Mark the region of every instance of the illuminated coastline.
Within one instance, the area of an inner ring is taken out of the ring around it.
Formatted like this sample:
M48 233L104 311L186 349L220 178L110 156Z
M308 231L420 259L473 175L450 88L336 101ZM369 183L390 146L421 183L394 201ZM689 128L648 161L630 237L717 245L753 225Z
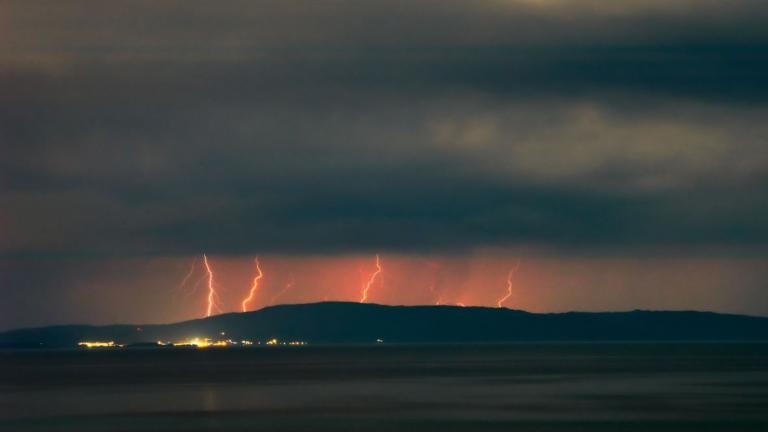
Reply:
M272 338L265 341L256 341L245 339L238 341L230 339L213 339L205 337L192 337L172 342L159 340L150 344L136 344L132 346L154 347L203 348L234 348L238 347L269 346L304 346L309 344L305 341L299 340L282 341L277 338ZM78 347L91 349L96 348L108 349L111 348L122 348L131 347L131 345L116 343L113 341L82 341L77 343Z
M112 341L105 342L103 341L84 341L78 343L78 346L88 348L119 348L124 346L116 343Z

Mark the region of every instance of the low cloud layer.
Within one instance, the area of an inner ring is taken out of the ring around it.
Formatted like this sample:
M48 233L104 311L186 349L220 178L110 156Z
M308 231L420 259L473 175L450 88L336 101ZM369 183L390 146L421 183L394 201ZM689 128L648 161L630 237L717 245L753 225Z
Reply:
M447 252L485 246L535 245L550 248L763 248L768 238L766 215L768 157L765 152L768 57L765 8L760 1L570 2L572 1L495 1L473 2L224 2L133 2L118 6L95 2L4 2L0 15L0 197L1 255L157 254L285 252L412 251Z

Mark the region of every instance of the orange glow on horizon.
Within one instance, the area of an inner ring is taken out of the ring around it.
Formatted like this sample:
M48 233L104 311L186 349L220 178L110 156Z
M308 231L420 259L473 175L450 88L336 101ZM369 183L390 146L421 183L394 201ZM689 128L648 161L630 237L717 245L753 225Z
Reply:
M467 307L498 308L501 299L501 307L540 313L595 310L668 309L690 307L728 312L729 299L737 299L726 290L716 291L723 281L732 281L734 286L764 277L768 271L764 259L680 258L667 257L663 259L588 256L570 257L540 255L522 250L498 251L476 251L438 255L373 250L348 253L285 254L281 253L257 254L264 275L248 307L249 312L265 306L274 298L273 304L304 304L326 301L359 303L365 288L376 270L374 254L379 253L380 272L370 285L365 303L402 306L432 305L436 308ZM219 316L219 310L238 313L257 273L254 262L255 253L247 255L220 255L209 250L199 250L192 274L174 298L171 294L187 276L192 267L194 255L122 259L104 262L104 272L91 272L84 262L75 274L88 278L80 282L73 279L71 288L78 296L78 308L82 308L83 318L102 325L114 322L177 322L202 318ZM509 292L509 272L518 261L519 265L511 276L512 295L504 300ZM275 298L291 281L293 286ZM661 288L679 285L681 291ZM701 296L711 291L720 297ZM148 334L142 340L158 339ZM692 286L679 284L690 279Z
M338 258L316 257L294 261L293 257L276 256L268 259L269 280L266 279L266 268L261 265L262 255L238 258L226 257L209 257L202 253L198 262L194 260L182 275L183 291L186 297L192 293L195 280L200 276L199 285L208 287L205 317L229 311L248 312L267 306L285 303L309 303L328 300L398 305L473 306L501 308L512 307L512 293L516 298L514 306L523 309L530 301L524 292L519 292L518 272L520 263L515 259L511 268L509 258L501 257L490 265L483 263L471 268L452 257L428 258L373 255L368 256L352 255ZM500 274L507 274L506 285L502 294L498 282ZM234 290L230 292L222 288L229 286L246 286L250 287L245 292Z
M382 268L380 262L380 258L378 254L376 254L376 270L370 277L367 283L363 288L362 295L360 303L365 303L368 297L368 293L371 287L375 281L378 275L382 272Z
M261 270L258 256L254 260L257 270L257 274L254 278L250 289L249 294L242 302L242 311L247 313L247 305L252 301L259 286L259 282L263 276L262 268Z

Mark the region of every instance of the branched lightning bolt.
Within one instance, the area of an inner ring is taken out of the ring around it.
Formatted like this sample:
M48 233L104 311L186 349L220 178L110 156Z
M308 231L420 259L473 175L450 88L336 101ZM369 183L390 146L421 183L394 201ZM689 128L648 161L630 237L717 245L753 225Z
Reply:
M497 301L497 307L502 308L504 303L512 294L512 276L517 270L519 266L519 262L517 262L510 270L508 273L507 282L507 291L505 295Z
M197 257L193 258L193 259L188 272L179 285L177 289L179 291L183 289L186 285L188 281L194 273L196 269Z
M263 273L261 269L258 257L257 256L254 260L257 272L257 275L254 277L252 285L250 289L249 294L242 302L242 311L247 313L247 305L252 301L259 286L259 280L263 278Z
M189 270L173 292L173 298L176 299L185 289L189 280L195 272L196 268L197 258L195 257L192 261ZM189 293L185 291L185 297L189 295Z
M204 265L206 269L208 277L208 292L207 301L208 303L205 317L209 317L212 315L214 307L219 313L223 312L218 303L218 295L215 289L214 275L206 254L203 254L203 259Z
M376 279L378 275L382 272L382 268L380 262L380 258L378 254L376 256L376 271L372 274L363 288L360 303L365 303L367 299L369 291Z
M202 283L207 277L207 274L203 274L195 283L192 287L192 289L188 290L185 295L185 299L190 297L197 293L199 287Z

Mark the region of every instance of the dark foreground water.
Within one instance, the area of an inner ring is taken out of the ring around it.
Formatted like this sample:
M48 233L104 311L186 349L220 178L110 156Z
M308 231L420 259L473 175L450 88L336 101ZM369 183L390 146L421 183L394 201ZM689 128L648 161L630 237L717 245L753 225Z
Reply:
M0 431L450 431L768 431L768 344L526 344L498 346L400 346L261 348L247 349L0 352Z

